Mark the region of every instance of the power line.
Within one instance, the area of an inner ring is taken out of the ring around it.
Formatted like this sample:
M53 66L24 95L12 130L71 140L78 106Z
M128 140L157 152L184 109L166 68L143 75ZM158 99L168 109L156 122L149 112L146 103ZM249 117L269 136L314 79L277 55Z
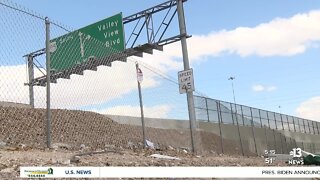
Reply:
M160 76L166 80L170 81L171 82L176 85L179 85L179 82L178 84L177 79L167 74L160 70L155 67L140 61L139 60L139 64L145 68ZM196 94L201 96L204 97L208 97L207 95L197 90L195 90L195 92ZM136 58L130 57L135 60L128 59L131 61L133 62L135 61L133 60L138 61Z

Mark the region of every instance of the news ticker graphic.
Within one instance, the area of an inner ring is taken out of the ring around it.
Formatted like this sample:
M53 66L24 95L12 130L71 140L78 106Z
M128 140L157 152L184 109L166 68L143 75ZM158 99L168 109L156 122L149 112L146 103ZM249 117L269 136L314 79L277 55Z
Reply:
M257 178L311 178L320 177L320 167L296 167L20 167L20 177L23 178L148 178L195 178L193 177L202 178Z

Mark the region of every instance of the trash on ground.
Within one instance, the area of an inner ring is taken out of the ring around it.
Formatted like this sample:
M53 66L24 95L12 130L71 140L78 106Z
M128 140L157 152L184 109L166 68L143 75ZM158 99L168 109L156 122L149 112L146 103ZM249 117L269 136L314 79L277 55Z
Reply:
M170 156L158 154L153 154L149 156L152 157L160 159L164 159L175 160L180 160L180 158Z

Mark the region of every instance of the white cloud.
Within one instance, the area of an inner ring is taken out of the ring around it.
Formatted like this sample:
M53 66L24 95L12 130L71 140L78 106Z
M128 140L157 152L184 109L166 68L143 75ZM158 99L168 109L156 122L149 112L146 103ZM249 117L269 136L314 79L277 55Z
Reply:
M265 90L264 86L260 85L253 85L252 89L254 90L252 91L259 92L264 91Z
M296 109L296 113L298 117L302 117L308 119L320 121L320 96L315 97L311 98L300 104L300 106Z
M275 86L266 86L259 84L255 85L253 85L252 88L253 91L256 92L261 92L265 91L269 92L274 91L278 88Z
M96 104L104 103L123 96L137 90L136 74L135 69L135 64L131 62L124 63L122 62L113 62L111 68L102 66L98 67L98 71L85 71L84 76L76 75L71 75L71 80L59 79L57 84L51 84L51 103L53 108L65 108L85 106ZM26 69L25 65L20 65L16 66L0 66L0 73L2 77L0 83L0 101L18 102L27 104L29 101L29 94L28 87L23 84L27 82L26 73ZM46 101L46 87L35 87L35 103L36 107L45 107ZM142 87L143 89L156 87L160 84L156 80L156 75L146 70L144 72L144 79ZM140 68L144 71L143 67ZM37 71L36 74L40 74Z
M204 35L193 35L193 37L188 39L188 44L189 56L191 63L199 62L204 58L210 56L218 56L225 52L237 54L241 56L257 55L260 56L274 56L276 55L289 56L302 53L308 48L317 47L317 41L320 41L320 10L295 15L289 18L277 18L269 22L263 23L253 27L240 27L233 30L222 30ZM72 75L71 80L58 80L58 84L52 84L52 103L53 107L65 108L85 106L102 103L119 98L136 90L135 71L134 63L129 61L128 63L117 62L113 62L111 67L99 67L97 72L89 71L85 71L85 76ZM18 66L0 66L0 73L1 77L0 86L0 100L24 103L28 103L28 87L23 85L26 81L26 69L23 64ZM144 54L144 58L131 57L132 62L138 60L157 68L166 74L171 70L182 70L181 53L180 42L168 45L164 48L164 52L154 51L154 55L150 55ZM143 88L154 88L160 85L156 79L157 75L149 71L145 70L141 67L144 72L144 77ZM45 87L35 87L36 104L44 108L45 102ZM256 85L251 88L256 92L267 91L273 91L278 89L274 86Z
M270 92L270 91L274 91L278 88L275 86L269 86L265 89Z
M317 47L315 43L316 41L320 41L320 17L320 10L315 10L305 13L297 14L289 18L276 18L272 21L260 24L254 27L241 27L231 30L222 30L205 35L193 35L193 37L188 39L188 48L190 60L194 62L201 60L208 56L217 56L223 53L230 53L237 54L244 57L252 55L265 56L291 56L305 52L307 48ZM179 43L175 43L167 50L172 57L181 57L181 52L179 47Z
M111 108L96 110L92 110L98 113L104 114L117 115L132 116L139 117L141 116L140 111L140 106L136 106L127 105L123 106L116 106ZM157 106L148 107L144 107L144 115L145 117L156 118L164 118L168 117L168 113L170 112L171 108L171 106L167 105L155 105Z

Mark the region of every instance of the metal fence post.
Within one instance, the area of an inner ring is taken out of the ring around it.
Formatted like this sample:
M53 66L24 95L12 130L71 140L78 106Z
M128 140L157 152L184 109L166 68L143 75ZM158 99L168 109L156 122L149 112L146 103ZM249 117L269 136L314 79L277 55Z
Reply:
M304 131L303 133L307 133L307 132L304 120L302 119L301 119Z
M145 128L144 116L143 105L142 99L141 86L140 81L142 80L141 77L137 77L140 75L137 73L143 73L141 72L140 72L139 65L140 64L136 63L137 80L138 87L139 97L140 110L141 114L142 129L143 141L143 148L146 148L146 143Z
M288 117L288 115L286 115L287 122L288 130L289 132L290 130L290 125Z
M177 9L179 24L181 43L183 58L184 70L188 70L190 69L188 56L187 43L186 39L187 37L187 33L186 29L184 12L183 7L183 0L177 0ZM194 106L193 91L188 91L187 94L188 109L189 115L190 130L191 140L192 150L195 154L196 151L195 146L195 138L194 138L196 130L196 119Z
M45 18L46 32L46 68L47 76L46 74L46 79L47 83L46 83L47 101L47 105L46 110L47 114L47 147L50 148L51 148L51 118L50 99L50 84L51 80L50 75L51 77L50 62L50 22L48 18L48 17Z
M291 148L296 148L294 144L294 142L292 138L290 137L291 150L293 149ZM302 143L303 145L303 142Z
M274 138L274 150L278 149L277 148L275 134L274 129L271 129L270 125L270 121L269 116L267 111L267 117L269 125L269 128L272 130Z
M299 146L297 144L297 142L294 138L294 147L295 147Z
M223 139L221 127L222 120L221 109L220 105L220 101L217 101L216 103L217 105L218 119L219 130L220 136L221 152L224 153L223 144Z
M261 125L261 129L262 127L265 131L265 135L266 145L266 149L269 150L268 143L267 132L267 128L263 128L262 120L261 113L260 111L262 110L258 109L259 115Z
M313 134L316 134L316 130L314 122L315 121L311 121L312 126L313 130Z
M280 119L282 126L282 130L284 130L284 125L282 117L282 114L280 112L279 116L280 114Z
M293 122L294 132L298 132L296 131L295 122L295 117L292 117Z
M316 153L315 146L314 142L313 144L312 142L313 153Z
M287 153L291 152L290 151L287 143L287 139L285 135L284 137L285 141L285 145Z
M206 108L207 114L208 122L210 122L209 109L207 101L208 100L205 96L204 99L205 97Z
M243 156L244 156L244 152L243 148L241 135L240 130L239 124L237 116L237 110L235 113L236 118L235 116L236 120L238 133L240 144L241 151ZM231 107L231 114L233 120L233 116L232 103L230 103ZM236 109L236 105L235 103L235 107Z
M309 128L309 134L312 134L311 131L310 127L309 122L310 121L306 120Z
M255 136L254 129L253 116L252 109L253 108L249 107L251 115L251 125L252 129L251 127L253 136L255 151L258 156L258 150L257 149ZM241 109L242 111L242 107L241 105Z
M28 83L29 87L29 103L32 109L33 107L34 109L34 90L33 81L32 83L34 76L34 72L33 61L33 57L32 55L28 55L27 57L28 69L28 75L29 85Z
M280 138L280 144L281 142L280 150L281 148L281 153L285 153L283 151L283 145L282 147L283 144L281 136L282 134L280 132L276 132L279 134ZM276 126L277 131L279 129L278 126L277 122L278 122L276 117L276 113L274 111L273 115L274 113L274 118ZM280 116L281 118L281 113Z
M285 145L287 153L289 153L288 144L287 143L287 139L285 135L284 136ZM281 121L282 123L283 131L285 131L284 124L286 124L282 121L284 121L282 117L282 114L280 114Z

